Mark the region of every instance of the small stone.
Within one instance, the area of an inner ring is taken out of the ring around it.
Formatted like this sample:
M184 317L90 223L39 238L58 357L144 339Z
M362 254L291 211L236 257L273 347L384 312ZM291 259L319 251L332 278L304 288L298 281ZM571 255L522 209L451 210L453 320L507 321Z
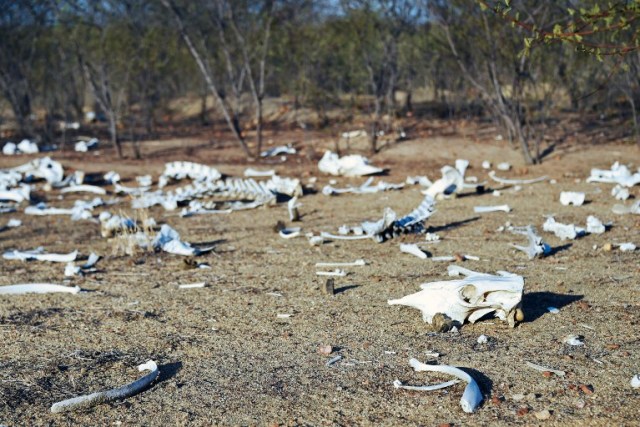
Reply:
M602 249L607 252L608 252L612 251L613 247L614 246L610 243L605 243Z
M328 295L334 295L335 293L335 283L333 278L328 278L325 283L323 288L323 292Z
M320 345L318 348L318 353L324 355L328 355L332 353L333 351L333 347L330 345Z
M546 371L542 372L542 374L545 378L549 378L553 376L553 373L549 371Z
M587 311L590 307L589 303L588 303L585 301L579 301L577 304L580 309Z
M582 409L586 406L586 402L584 400L580 399L579 399L575 401L575 407L578 409Z
M615 350L620 348L620 345L618 344L607 344L606 347L611 350Z
M584 384L580 384L579 387L581 391L585 394L589 395L593 394L593 387L589 385Z
M453 320L446 315L442 313L437 313L433 316L431 326L432 324L433 329L437 332L443 333L448 332L454 328L454 324Z
M501 404L503 399L500 397L496 395L493 395L491 399L492 404L496 405L496 406Z
M439 427L451 427L455 426L451 423L442 423L437 426Z
M477 343L482 345L483 344L487 344L488 342L488 337L485 335L480 335L477 340Z
M512 400L517 402L522 400L526 397L525 396L524 394L515 394L511 396L511 398Z
M525 406L523 406L518 409L516 413L518 416L522 416L526 415L529 411L529 408Z
M534 412L534 416L539 420L548 420L551 416L551 415L550 411L545 409L540 411Z

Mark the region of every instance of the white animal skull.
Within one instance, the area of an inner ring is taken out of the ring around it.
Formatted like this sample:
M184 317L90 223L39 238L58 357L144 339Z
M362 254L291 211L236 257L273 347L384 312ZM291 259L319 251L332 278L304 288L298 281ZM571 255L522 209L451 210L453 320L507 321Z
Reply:
M515 322L524 319L520 307L524 286L524 278L515 275L506 277L489 275L473 275L459 280L443 281L427 283L421 285L422 290L418 292L396 300L388 300L389 305L407 305L421 310L425 321L431 324L435 314L442 313L461 325L466 319L472 324L489 313L495 312L495 316L503 320L507 320L511 327L515 327Z

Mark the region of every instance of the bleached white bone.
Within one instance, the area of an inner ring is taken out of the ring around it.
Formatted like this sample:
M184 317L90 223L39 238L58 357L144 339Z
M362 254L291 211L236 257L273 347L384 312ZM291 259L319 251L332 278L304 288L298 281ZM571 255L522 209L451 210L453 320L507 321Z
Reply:
M503 171L507 171L511 169L511 165L507 162L502 162L497 164L497 169Z
M486 206L475 206L474 208L474 212L477 213L488 213L502 211L507 213L511 211L511 209L508 205L504 204L506 205Z
M430 260L434 262L451 262L456 260L457 259L453 256L434 256L436 257L431 257Z
M344 267L359 266L363 266L367 265L366 261L363 259L358 259L353 262L319 262L315 264L315 267Z
M372 237L368 235L355 235L351 236L341 235L337 235L326 232L321 232L320 235L321 237L334 240L358 240L369 239Z
M290 221L297 221L301 218L300 217L298 210L301 205L298 201L297 197L292 197L287 203L287 207Z
M580 206L584 203L585 199L585 193L581 192L572 192L568 191L566 192L562 191L560 195L560 203L565 206L567 206L571 204L575 206Z
M273 157L281 155L292 154L296 154L297 150L290 145L285 146L277 146L261 152L260 155L262 157Z
M421 192L434 198L442 194L449 194L458 192L464 187L464 176L460 174L460 170L447 165L441 168L442 177L436 181L427 189Z
M28 139L24 139L19 143L18 143L16 147L21 153L28 154L34 154L39 152L39 148L37 144L33 142Z
M504 277L503 276L484 275L470 276L462 279L427 283L421 285L421 291L395 300L388 300L389 305L405 305L419 309L425 322L432 323L433 316L441 312L461 325L466 320L473 323L487 314L495 312L495 316L503 320L507 320L511 327L515 327L515 313L521 302L524 286L524 279L520 276Z
M118 388L77 397L54 403L51 408L51 412L58 413L87 408L98 404L105 403L126 398L136 394L142 391L152 383L160 374L156 361L150 360L145 363L138 366L138 371L150 371L149 373L137 380L131 383Z
M638 200L630 206L626 206L621 204L617 204L613 206L612 211L616 214L622 215L627 214L640 214L640 200Z
M31 186L23 184L19 187L8 190L0 190L0 200L6 201L10 201L20 203L26 200L30 199Z
M468 383L459 402L464 412L469 413L473 413L483 400L483 397L479 387L475 380L468 374L464 371L456 367L445 365L428 365L412 358L409 362L415 371L438 372L448 374Z
M633 376L630 382L631 386L634 388L640 388L640 375L637 374Z
M316 275L321 276L332 276L343 277L347 275L347 274L344 270L336 269L337 270L329 271L328 272L322 271L316 272Z
M433 385L425 386L413 386L403 385L401 381L396 379L393 383L394 388L398 389L402 389L414 391L433 391L445 388L456 384L460 382L459 380L453 380Z
M163 224L160 230L153 241L152 246L157 249L160 249L166 252L178 255L189 256L197 256L213 250L214 246L203 248L192 247L189 243L183 242L180 240L180 236L178 232L166 224Z
M547 176L538 177L538 178L524 180L522 179L508 179L499 177L495 175L495 171L491 171L487 174L491 179L499 183L506 185L524 185L531 184L548 180Z
M285 239L289 239L297 237L301 235L301 228L299 227L292 227L288 228L280 229L279 233L280 237L284 238Z
M623 187L619 184L612 188L611 193L613 197L617 200L623 201L627 200L630 196L630 193L628 188Z
M448 275L451 276L457 276L461 275L465 276L484 275L491 276L488 274L478 272L456 265L450 265L447 267Z
M106 195L106 190L100 187L92 185L73 185L75 186L66 187L60 190L62 194L63 193L71 193L84 192L96 194L101 195Z
M620 250L624 252L627 251L635 251L637 247L636 246L635 244L628 242L630 243L623 243L618 245Z
M528 246L523 246L511 244L511 246L526 253L530 259L537 257L545 256L551 253L551 247L543 241L541 237L536 234L534 228L531 226L527 226L522 233L518 228L514 228L513 232L520 234L525 234L528 239Z
M253 168L246 168L244 172L244 176L247 177L268 177L273 176L276 174L275 170L271 169L272 170L257 170Z
M491 162L489 162L488 160L484 160L481 165L483 169L485 169L487 170L491 168Z
M606 230L606 226L596 217L591 215L587 217L586 226L586 230L588 233L595 234L601 234L605 232Z
M0 286L0 295L17 295L33 293L39 294L44 293L70 293L75 294L82 290L77 286L72 287L54 284L40 283L35 283L33 284L20 284L4 286Z
M425 187L429 187L434 184L425 176L416 176L412 177L408 176L405 182L405 183L411 185L419 185Z
M180 284L177 288L184 289L203 288L206 286L206 282L200 282L198 283L184 284Z
M43 248L39 248L34 251L17 251L19 250L8 251L3 254L3 258L9 260L19 260L24 261L33 260L50 262L65 263L71 262L76 259L78 252L77 250L67 254L43 253Z
M372 176L365 183L357 187L335 188L330 185L323 187L322 193L325 195L330 195L347 193L362 194L369 194L393 190L398 190L404 188L404 183L396 184L392 184L380 181L375 185L371 185L374 179Z
M543 230L545 231L554 233L558 237L563 240L569 239L572 240L578 237L584 236L585 232L585 228L577 227L573 224L565 224L556 222L554 218L549 216L543 225Z
M640 182L640 172L632 174L625 165L620 165L619 162L615 162L612 166L610 170L592 169L590 177L585 181L590 182L615 183L627 187L632 187Z
M426 259L427 258L427 254L423 251L415 244L400 244L400 250L401 252L410 254L422 259Z
M351 155L340 157L336 154L328 150L327 150L318 164L318 167L321 172L336 176L363 176L380 173L383 169L370 165L368 159L360 155Z

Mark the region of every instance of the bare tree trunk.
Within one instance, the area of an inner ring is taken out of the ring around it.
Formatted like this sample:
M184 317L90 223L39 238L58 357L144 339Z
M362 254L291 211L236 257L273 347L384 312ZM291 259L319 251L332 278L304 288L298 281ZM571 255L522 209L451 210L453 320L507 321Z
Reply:
M106 112L108 118L109 126L109 130L111 142L112 146L114 147L119 158L122 158L123 156L122 148L118 139L117 124L117 118L115 112L111 111Z
M214 80L212 74L205 63L192 41L177 10L170 0L160 0L163 5L171 12L174 17L180 33L191 55L195 61L210 91L218 103L229 128L246 155L250 158L251 154L238 125L234 123L228 109L218 91Z

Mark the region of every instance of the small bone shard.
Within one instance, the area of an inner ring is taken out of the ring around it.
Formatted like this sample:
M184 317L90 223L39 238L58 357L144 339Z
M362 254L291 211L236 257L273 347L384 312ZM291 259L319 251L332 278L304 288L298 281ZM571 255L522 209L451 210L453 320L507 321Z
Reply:
M637 375L637 374L633 376L630 383L633 388L640 388L640 375Z
M478 206L474 207L474 212L477 213L486 213L502 211L507 213L511 211L511 208L507 205L499 205L497 206Z
M551 372L559 376L565 376L565 372L560 370L557 370L543 366L535 364L531 362L527 361L526 365L538 371L545 372Z
M361 259L358 259L353 262L319 262L315 264L315 267L343 267L360 266L364 266L367 264L365 260Z
M543 226L543 230L545 231L554 233L556 236L563 240L572 240L585 235L585 229L577 227L573 224L564 224L556 222L553 217L548 217Z
M316 275L321 276L332 276L343 277L347 275L347 274L344 270L336 269L337 270L325 272L327 271L322 271L316 272Z
M585 198L585 193L581 192L561 192L560 199L560 203L565 206L567 206L571 204L575 206L580 206L584 204Z
M138 371L150 371L149 373L137 380L131 383L118 388L77 397L58 402L52 405L51 410L52 413L58 413L87 408L98 404L105 403L126 398L141 392L153 382L159 375L159 371L156 362L150 360L145 363L138 366Z
M294 222L300 220L299 208L301 205L298 201L297 197L293 197L288 201L287 205L289 216L290 221Z
M426 259L428 257L427 253L426 253L419 248L416 244L400 244L400 250L401 252L410 254L422 259Z
M78 286L72 287L54 284L37 283L35 284L21 284L4 286L0 286L0 295L19 295L33 293L41 294L46 293L68 293L77 294L81 290Z
M262 157L275 157L281 155L292 154L296 154L297 150L290 145L285 146L277 146L261 152L260 155Z
M613 195L616 200L624 201L626 200L630 197L630 193L628 188L623 187L619 185L614 186L611 191L612 197Z
M383 214L383 218L376 222L367 221L363 222L361 226L367 236L381 243L400 234L417 233L425 233L424 223L435 211L435 201L431 196L427 195L418 207L407 215L399 219L394 211L387 207Z
M586 226L586 231L591 234L601 234L605 232L606 230L606 226L596 217L591 215L587 217Z
M318 167L321 172L336 176L345 176L349 177L371 175L383 172L383 169L370 165L368 159L367 159L360 155L351 155L340 157L336 154L330 151L326 151L322 158L319 162Z
M160 249L166 252L178 255L189 256L197 256L211 251L215 248L212 246L204 248L200 248L192 247L191 244L181 241L179 233L168 225L164 223L151 245L156 249Z
M420 362L416 359L410 359L409 364L416 371L438 372L448 374L468 383L464 391L460 401L461 406L464 412L469 413L473 413L478 407L483 400L483 396L477 383L469 374L458 368L446 365L430 365Z
M471 324L491 313L502 320L508 321L510 327L514 327L520 307L524 286L524 279L520 276L508 276L478 275L456 280L426 283L421 285L422 290L418 292L396 300L388 300L389 305L404 305L420 309L424 321L433 324L434 316L441 314L462 325L467 319Z
M279 236L285 239L289 239L297 237L301 235L301 228L299 227L292 227L288 228L284 228L279 230Z
M351 186L346 188L335 188L330 185L323 187L322 193L327 196L346 193L361 194L369 194L392 190L398 190L404 188L404 184L390 184L380 180L377 185L371 185L374 179L372 176L365 183L358 187Z

